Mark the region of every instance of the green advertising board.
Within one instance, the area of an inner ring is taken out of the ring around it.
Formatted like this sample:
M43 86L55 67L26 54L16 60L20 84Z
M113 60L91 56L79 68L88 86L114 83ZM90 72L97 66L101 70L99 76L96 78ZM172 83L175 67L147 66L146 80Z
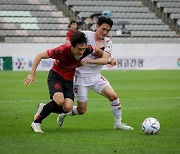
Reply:
M0 71L7 70L12 70L12 57L0 57Z

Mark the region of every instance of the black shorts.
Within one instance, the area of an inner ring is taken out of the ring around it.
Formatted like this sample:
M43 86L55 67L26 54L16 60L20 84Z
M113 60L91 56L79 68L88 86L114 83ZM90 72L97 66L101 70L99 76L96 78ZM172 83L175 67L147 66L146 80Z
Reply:
M64 98L69 98L74 101L73 85L73 81L68 81L64 79L57 73L51 69L49 72L48 77L48 81L47 79L49 89L50 99L52 99L53 95L57 92L62 92L64 94Z

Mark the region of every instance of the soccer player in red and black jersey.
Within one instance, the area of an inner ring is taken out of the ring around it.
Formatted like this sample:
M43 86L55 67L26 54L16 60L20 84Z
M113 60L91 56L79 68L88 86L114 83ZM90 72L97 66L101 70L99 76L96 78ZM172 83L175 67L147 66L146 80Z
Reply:
M73 33L77 31L78 27L77 22L74 20L72 20L69 25L69 29L66 34L66 43L70 43L71 35L72 37Z
M65 44L53 49L37 54L34 61L32 68L29 75L28 76L24 81L24 85L28 86L33 82L37 82L35 77L36 71L37 68L42 58L43 59L51 58L55 59L55 61L50 71L49 70L48 80L48 84L50 97L51 101L45 105L42 103L39 104L39 107L37 112L34 117L34 121L32 122L31 127L34 131L34 132L43 133L41 126L42 120L46 118L50 113L66 113L72 110L74 100L73 85L73 78L75 71L75 70L78 66L86 64L88 62L82 62L81 60L86 56L89 54L95 54L100 57L104 56L103 55L103 51L100 49L95 49L94 50L92 46L87 46L87 42L85 34L81 32L77 31L72 35L71 40L71 44ZM96 63L101 64L105 63L99 58L99 62L98 63L96 59Z

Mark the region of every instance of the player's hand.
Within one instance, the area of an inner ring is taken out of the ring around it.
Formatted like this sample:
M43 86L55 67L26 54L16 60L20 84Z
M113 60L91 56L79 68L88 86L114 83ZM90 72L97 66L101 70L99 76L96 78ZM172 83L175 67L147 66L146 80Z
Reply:
M34 74L29 74L25 80L23 82L25 86L29 86L30 84L34 82L37 83L37 81Z
M113 66L117 65L116 64L116 59L113 58L113 60L112 58L108 64L112 65Z

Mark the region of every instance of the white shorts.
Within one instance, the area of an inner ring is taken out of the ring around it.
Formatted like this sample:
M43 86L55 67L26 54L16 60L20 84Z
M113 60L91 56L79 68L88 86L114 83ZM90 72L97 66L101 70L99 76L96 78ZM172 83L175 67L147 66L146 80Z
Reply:
M77 101L82 102L83 102L87 101L88 97L88 93L89 89L91 89L96 92L96 93L101 94L101 93L105 86L109 85L109 81L105 78L102 75L97 82L93 84L88 86L80 85L75 82L74 83L74 93L76 97Z

